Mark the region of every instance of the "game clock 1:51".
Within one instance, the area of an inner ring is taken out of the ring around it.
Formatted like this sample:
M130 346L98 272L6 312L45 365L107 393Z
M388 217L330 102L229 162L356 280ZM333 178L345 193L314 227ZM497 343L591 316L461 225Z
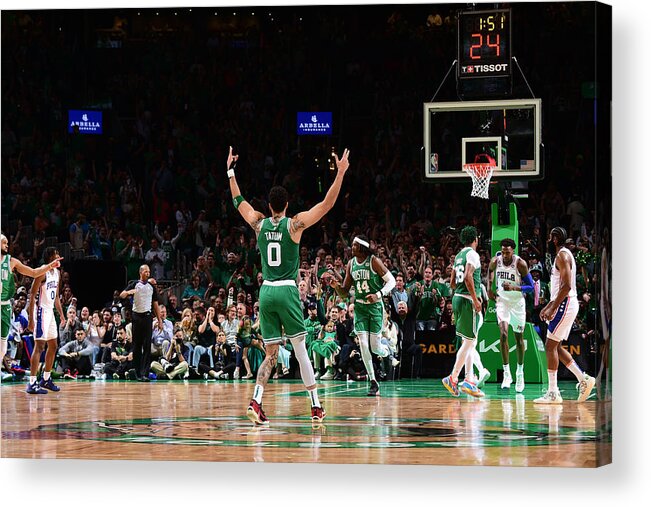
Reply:
M501 10L479 11L465 11L459 13L458 22L458 77L463 78L511 76L511 12L509 8Z

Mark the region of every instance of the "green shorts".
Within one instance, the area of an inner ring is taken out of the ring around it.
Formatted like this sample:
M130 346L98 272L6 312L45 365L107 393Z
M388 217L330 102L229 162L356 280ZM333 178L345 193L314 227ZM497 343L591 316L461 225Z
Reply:
M477 339L479 330L483 323L483 314L475 312L471 299L456 295L453 297L452 304L457 336L471 340Z
M383 323L383 306L381 302L375 302L377 303L369 304L359 303L355 305L354 326L355 332L358 333L381 334Z
M306 337L306 328L304 322L303 311L299 295L298 288L294 285L272 286L263 284L260 290L259 298L260 306L260 330L265 344L279 343L286 338Z
M1 307L1 334L0 338L3 340L8 340L9 333L11 326L12 308L11 304L2 304Z

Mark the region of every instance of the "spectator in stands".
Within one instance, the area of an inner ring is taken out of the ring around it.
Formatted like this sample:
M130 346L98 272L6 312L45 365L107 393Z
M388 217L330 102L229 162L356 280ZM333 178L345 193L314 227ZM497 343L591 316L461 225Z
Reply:
M162 236L159 234L158 223L156 223L153 233L164 253L164 257L165 261L164 266L164 278L168 279L172 277L173 272L176 259L176 247L181 237L181 231L178 231L176 236L172 238L171 227L167 226L163 232Z
M83 326L80 320L77 316L76 309L74 306L69 306L66 313L66 320L62 321L59 327L59 333L60 345L62 346L75 339L76 331L80 329L83 330Z
M186 286L182 294L181 298L184 302L190 300L199 299L199 300L203 298L206 291L206 287L201 287L200 282L200 276L194 271L191 278L191 283Z
M209 348L215 343L216 335L220 328L215 321L215 308L209 307L206 312L201 306L195 312L195 318L199 323L197 331L197 343L194 348L192 358L192 367L197 368L200 361L201 356L209 353Z
M236 353L236 367L233 375L235 379L240 379L240 370L242 353L241 349L237 344L237 333L239 326L239 320L236 318L237 312L235 305L230 305L227 310L227 319L221 323L221 328L226 334L227 341Z
M404 279L402 273L398 273L395 277L396 281L396 286L391 292L392 308L397 309L397 304L401 301L408 302L409 298L409 295L406 289L405 290Z
M105 363L110 359L110 348L117 335L117 329L121 324L121 320L118 316L117 327L111 312L110 308L104 308L102 311L102 323L105 330L103 337L100 343L100 353L98 357L98 362Z
M218 380L227 378L232 379L235 368L235 354L231 347L226 340L226 334L220 330L217 335L216 344L210 348L209 355L202 356L198 369L199 373L205 376Z
M160 248L158 240L156 238L152 238L150 242L150 248L145 255L145 262L150 266L151 276L157 280L161 280L165 278L165 269L166 255L164 251Z
M75 340L69 342L61 347L58 351L58 353L64 373L64 378L69 378L76 379L79 375L83 377L89 376L92 368L91 361L91 356L93 352L93 344L86 339L86 332L82 329L77 329L75 333Z
M86 238L86 233L88 227L86 223L86 218L82 213L78 213L76 219L69 227L69 240L71 244L72 249L83 249L83 243Z
M174 328L172 322L167 319L167 309L164 305L160 305L160 315L163 325L162 330L159 326L158 319L154 318L152 322L152 336L151 355L153 359L158 359L166 355L168 349L173 339Z
M116 328L116 337L109 348L110 352L110 359L105 363L104 372L108 378L119 379L123 379L127 378L127 372L133 369L133 376L135 379L135 372L132 361L133 357L132 350L132 344L123 325Z
M422 357L422 348L416 343L415 314L415 307L409 308L406 302L400 301L397 306L396 311L392 311L392 318L396 323L400 331L399 338L401 354L400 355L400 362L404 365L411 365L411 374L412 378L419 378L421 369Z
M183 344L183 333L179 332L175 337L167 351L164 359L159 362L155 361L151 363L151 370L156 374L158 379L167 379L172 380L176 378L183 379L189 368L186 357L189 353L189 349Z

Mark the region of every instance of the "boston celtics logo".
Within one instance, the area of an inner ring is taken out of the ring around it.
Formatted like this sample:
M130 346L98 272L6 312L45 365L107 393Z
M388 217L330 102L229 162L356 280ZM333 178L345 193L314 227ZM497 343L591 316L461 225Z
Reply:
M236 447L311 448L442 448L538 446L589 443L596 443L604 433L575 427L551 427L547 424L534 424L518 421L505 425L503 421L463 419L432 419L381 417L329 417L325 425L314 427L303 417L274 417L270 427L254 428L246 417L223 416L219 417L198 417L92 421L40 426L21 435L10 435L13 438L48 439L72 439L141 444Z

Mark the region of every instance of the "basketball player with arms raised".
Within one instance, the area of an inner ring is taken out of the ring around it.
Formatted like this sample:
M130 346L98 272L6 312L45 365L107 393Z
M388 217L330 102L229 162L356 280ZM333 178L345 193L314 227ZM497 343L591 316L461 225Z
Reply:
M381 357L387 357L390 352L387 346L381 343L381 335L383 324L383 306L382 297L388 295L395 285L395 279L379 258L373 255L368 239L361 235L354 238L352 248L353 258L348 262L343 286L333 279L331 285L343 300L348 299L348 292L352 286L355 292L355 305L354 326L355 332L359 339L361 354L370 382L369 396L379 396L379 386L374 373L371 351Z
M512 382L509 359L508 327L512 327L515 337L517 362L515 391L521 393L524 389L524 358L525 350L523 334L526 322L526 309L524 293L533 291L533 280L529 273L527 263L514 252L516 244L511 238L501 240L501 255L496 255L491 261L489 267L489 297L496 301L496 311L500 334L500 348L503 361L504 375L501 387L508 390ZM496 279L497 299L492 290L494 278Z
M11 328L12 314L11 300L15 293L15 287L14 270L23 275L37 278L51 269L58 268L62 259L58 257L54 259L48 264L43 265L36 269L27 266L17 259L9 255L9 243L8 239L4 234L0 234L0 262L1 282L2 286L0 299L1 319L0 350L0 361L1 363L7 352L8 337Z
M227 164L229 182L234 205L244 219L256 232L262 263L263 284L260 289L260 328L265 345L266 356L258 371L253 397L247 410L247 417L257 425L269 424L262 407L263 390L277 362L279 346L285 337L289 339L294 349L300 368L301 377L310 397L312 406L311 415L313 423L320 423L326 415L318 397L315 376L305 345L306 330L303 317L302 305L296 283L298 277L300 240L304 230L315 224L332 209L340 191L344 176L349 166L349 151L345 149L341 160L336 156L337 174L324 199L309 210L298 214L291 219L286 216L288 204L288 193L283 187L277 186L271 189L269 195L269 206L272 217L267 217L255 210L242 196L236 180L234 170L238 156L233 154L230 146Z
M60 274L58 268L53 268L35 279L32 285L29 304L29 318L28 329L34 333L34 349L31 356L30 379L26 392L30 394L46 394L48 389L55 392L60 391L59 387L54 384L51 378L51 373L57 350L58 328L54 313L55 306L61 319L65 316L59 296L59 286ZM46 263L51 263L60 257L55 247L47 247L43 255ZM41 382L37 385L37 373L39 366L41 353L47 346L45 365ZM34 308L38 299L38 308L36 312L36 326Z
M538 404L562 404L562 398L557 385L557 372L560 359L564 364L575 376L579 383L579 395L577 401L582 402L587 400L595 384L595 379L582 371L574 360L569 352L562 347L562 342L568 339L574 321L579 311L576 286L576 262L570 250L564 247L568 235L563 227L554 227L550 232L548 240L550 247L556 254L551 275L550 302L540 311L540 318L548 323L547 339L545 344L549 385L545 395L533 401Z

